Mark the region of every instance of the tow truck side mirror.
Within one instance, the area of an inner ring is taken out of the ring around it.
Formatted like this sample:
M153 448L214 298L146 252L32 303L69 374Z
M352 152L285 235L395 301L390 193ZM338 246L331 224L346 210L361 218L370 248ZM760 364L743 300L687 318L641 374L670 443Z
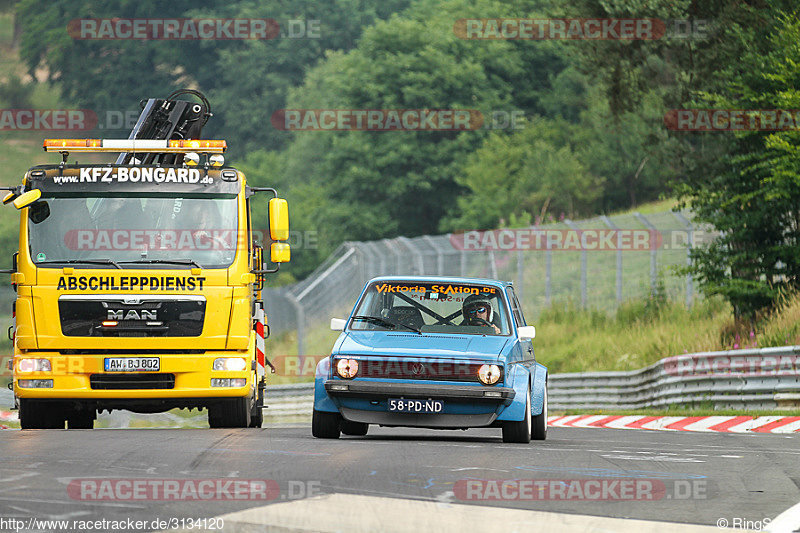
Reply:
M40 189L33 189L22 194L17 197L13 200L13 204L15 208L20 209L28 206L39 199L42 193Z
M276 242L271 244L270 249L270 258L271 262L276 263L284 263L290 261L290 245L287 243L280 242Z
M273 241L283 241L289 239L289 229L288 206L286 199L274 198L269 201L268 208L269 212L270 236Z

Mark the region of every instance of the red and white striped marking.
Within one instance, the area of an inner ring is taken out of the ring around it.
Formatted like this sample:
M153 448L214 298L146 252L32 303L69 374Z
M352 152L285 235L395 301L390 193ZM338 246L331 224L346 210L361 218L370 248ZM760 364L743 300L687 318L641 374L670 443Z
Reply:
M257 375L260 380L265 374L265 314L263 309L259 306L256 311L256 322L255 326L256 330L256 348L257 370Z
M565 416L548 416L548 426L557 427L632 429L705 432L745 433L791 433L800 432L800 416L762 416L758 417L744 416L691 416L687 417L671 416L651 416L639 415L635 416L615 415L567 415Z

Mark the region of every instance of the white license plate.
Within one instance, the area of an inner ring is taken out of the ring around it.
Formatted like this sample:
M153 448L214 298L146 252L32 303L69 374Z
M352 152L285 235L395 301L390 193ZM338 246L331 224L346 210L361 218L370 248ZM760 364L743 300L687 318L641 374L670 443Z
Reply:
M124 372L147 371L160 371L160 359L151 357L127 357L125 358L105 358L104 363L105 372Z
M389 399L388 411L397 412L424 413L439 413L443 411L444 402L440 400L424 400L402 399Z

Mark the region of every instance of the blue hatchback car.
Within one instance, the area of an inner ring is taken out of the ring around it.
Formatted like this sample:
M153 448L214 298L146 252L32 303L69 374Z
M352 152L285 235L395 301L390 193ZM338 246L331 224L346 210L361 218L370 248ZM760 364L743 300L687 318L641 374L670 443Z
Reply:
M511 283L493 280L443 277L376 277L367 283L348 319L331 319L331 328L342 331L329 356L318 364L316 373L312 433L317 438L337 438L341 435L366 435L369 425L451 429L486 427L502 428L503 441L523 443L547 438L547 368L535 361L532 343L536 328L527 325Z

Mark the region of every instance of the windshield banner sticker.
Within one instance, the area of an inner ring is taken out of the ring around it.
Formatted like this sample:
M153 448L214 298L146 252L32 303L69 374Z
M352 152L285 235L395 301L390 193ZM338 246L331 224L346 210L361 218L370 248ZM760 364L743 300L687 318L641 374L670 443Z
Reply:
M190 184L203 183L213 183L213 178L209 176L201 176L201 169L179 168L135 167L93 167L89 168L80 168L80 175L67 175L53 176L54 184L97 183L121 183L125 182L142 183L186 183Z
M495 292L495 289L491 287L483 287L451 285L432 285L428 287L421 285L402 285L385 283L375 286L376 291L382 293L407 292L425 292L430 291L435 293L448 294L480 294L481 292L485 294L491 294Z

